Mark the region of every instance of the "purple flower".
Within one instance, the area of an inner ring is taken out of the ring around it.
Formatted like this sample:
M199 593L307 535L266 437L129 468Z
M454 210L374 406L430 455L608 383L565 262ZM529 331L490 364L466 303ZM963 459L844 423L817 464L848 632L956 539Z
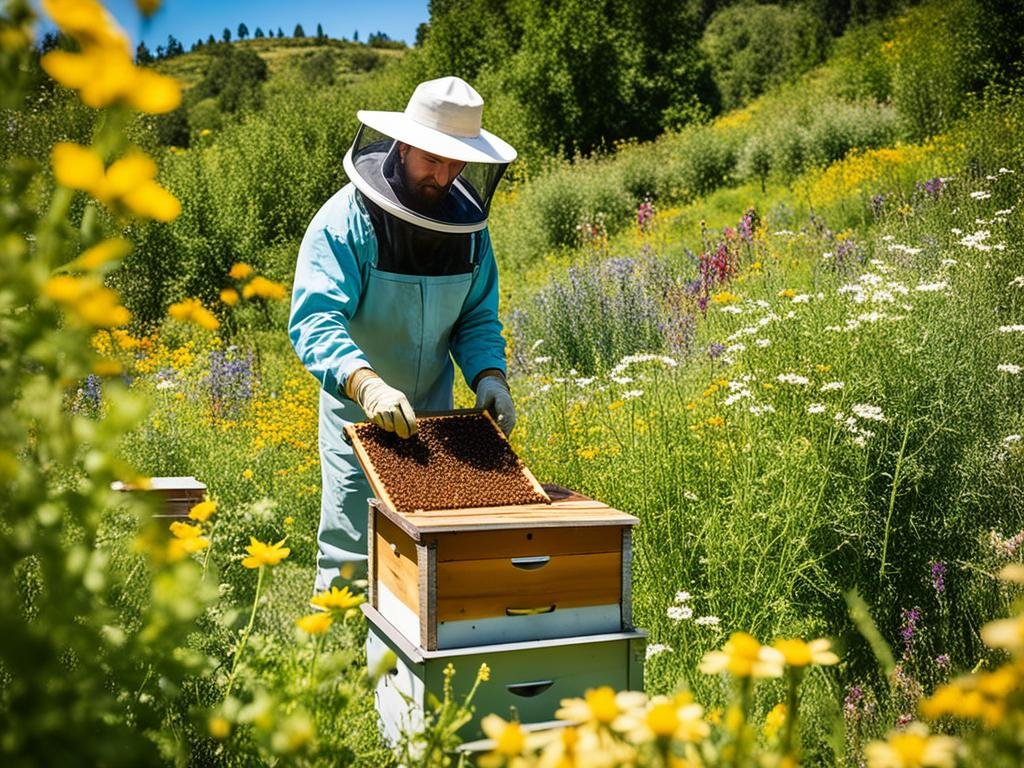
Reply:
M251 399L254 385L253 354L250 350L243 357L236 346L231 346L222 351L214 348L210 353L210 373L206 380L210 390L212 408L215 415L224 418L237 416L239 409Z
M886 194L880 193L873 195L870 199L870 204L872 213L875 218L880 217L884 209L887 198Z
M915 607L909 610L905 609L901 609L901 625L900 635L904 643L904 654L909 655L912 649L914 639L917 629L917 625L921 618L921 612L919 608Z
M708 345L707 354L712 359L716 359L726 350L726 346L722 342L712 342Z
M945 588L944 577L946 573L946 565L940 561L934 561L931 566L931 573L932 585L938 595L944 594Z
M638 228L643 232L648 232L653 223L654 215L654 207L650 198L646 198L638 207L636 216Z
M914 716L909 713L904 713L899 716L896 723L897 728L903 728L907 725L914 720Z
M856 713L864 698L864 694L863 690L860 686L854 685L848 691L843 704L844 713L848 715L852 715Z
M915 190L936 199L940 196L942 190L944 185L943 181L939 176L925 181L917 181L915 184Z
M950 666L950 658L948 654L941 654L934 659L935 663L938 668L942 670L948 670Z

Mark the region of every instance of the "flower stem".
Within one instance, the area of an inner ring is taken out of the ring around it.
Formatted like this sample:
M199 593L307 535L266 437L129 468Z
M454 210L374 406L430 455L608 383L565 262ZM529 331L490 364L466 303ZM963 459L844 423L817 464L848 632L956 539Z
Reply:
M251 612L248 624L244 631L234 658L225 693L225 699L227 699L231 692L243 653L253 626L260 596L261 588L264 576L265 566L260 566L258 574L258 579Z
M879 577L884 579L886 567L887 552L890 534L890 529L900 480L901 469L910 429L909 421L905 428L899 453L894 471L891 491L883 539L883 544Z

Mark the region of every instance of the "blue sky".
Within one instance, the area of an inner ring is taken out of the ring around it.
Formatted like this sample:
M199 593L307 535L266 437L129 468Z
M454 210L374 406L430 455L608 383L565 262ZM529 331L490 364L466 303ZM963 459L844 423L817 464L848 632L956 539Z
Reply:
M265 31L281 28L286 36L290 36L296 24L301 23L307 36L315 34L317 23L322 24L326 34L331 37L351 39L356 29L362 42L371 32L382 31L394 39L403 39L410 45L414 42L416 29L419 24L428 20L428 0L375 0L371 2L355 0L337 0L333 2L306 0L273 1L269 0L250 0L244 3L215 0L165 0L162 7L148 22L144 23L132 0L103 0L105 4L135 43L143 39L151 50L166 42L168 34L172 34L182 42L187 50L197 39L205 40L210 33L219 40L225 27L230 28L234 40L240 22L245 22L251 37L258 25Z

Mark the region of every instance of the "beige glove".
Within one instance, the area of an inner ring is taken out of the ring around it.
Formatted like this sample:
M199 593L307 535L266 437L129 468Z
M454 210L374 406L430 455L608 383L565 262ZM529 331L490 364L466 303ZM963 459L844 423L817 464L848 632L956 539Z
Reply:
M500 375L486 375L478 380L476 392L476 408L486 409L493 417L506 436L510 435L515 426L516 414L508 385L504 377Z
M352 399L358 403L368 418L380 427L404 439L416 434L417 430L416 416L406 396L400 391L388 385L374 371L364 368L352 373L346 385L346 390Z

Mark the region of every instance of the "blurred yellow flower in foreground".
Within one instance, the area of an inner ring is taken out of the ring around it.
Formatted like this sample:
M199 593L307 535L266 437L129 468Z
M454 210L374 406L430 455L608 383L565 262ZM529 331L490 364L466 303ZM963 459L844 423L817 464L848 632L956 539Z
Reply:
M586 691L583 699L576 698L560 700L561 708L555 712L555 718L582 724L604 726L608 726L624 713L645 705L646 697L644 693L625 691L617 693L609 685Z
M135 5L142 14L148 17L153 15L160 7L162 3L162 0L135 0Z
M787 709L785 704L780 702L773 707L766 716L763 728L763 731L766 738L771 739L775 737L785 722Z
M218 740L222 740L226 738L230 735L231 727L231 722L221 715L217 715L210 718L208 722L208 729L211 737Z
M70 266L78 269L93 270L101 268L112 262L120 260L130 252L132 246L130 242L121 238L114 238L102 242L84 251Z
M284 539L274 544L260 542L251 536L251 544L245 549L250 555L242 560L242 565L247 568L254 569L264 566L272 566L276 565L290 554L290 549L283 547Z
M483 767L504 765L507 758L522 755L527 745L527 735L518 722L512 721L506 721L497 715L492 714L482 718L481 727L487 737L494 740L495 744L493 752L489 755L482 757L478 763Z
M332 614L328 612L318 612L312 614L306 615L296 620L297 626L305 632L312 635L325 633L329 629L333 622Z
M341 589L334 587L313 597L310 602L314 605L326 609L334 609L343 610L357 606L366 601L362 595L354 595L346 585Z
M192 322L207 330L216 330L219 326L219 322L213 314L203 306L199 300L194 298L189 298L171 305L168 310L168 314L175 320Z
M712 675L725 671L736 677L753 677L757 678L780 677L783 672L783 654L774 648L763 646L752 636L744 632L734 632L720 651L713 651L706 654L698 667L702 673Z
M252 273L253 269L249 264L242 262L235 262L232 266L228 273L229 277L239 280L246 278Z
M143 153L133 151L112 163L109 168L104 169L102 158L93 149L69 142L61 142L54 145L51 156L55 177L62 186L87 192L108 206L124 209L135 215L165 222L173 221L181 212L180 201L155 181L157 169L153 160Z
M808 643L801 639L797 638L790 639L780 638L773 643L773 647L783 655L786 664L792 667L803 667L811 665L833 665L838 663L839 658L831 649L830 641L824 638L815 640Z
M1004 649L1015 655L1024 654L1024 615L1008 619L994 621L984 625L981 629L981 636L984 642L990 647Z
M188 517L199 522L205 522L216 512L217 506L217 501L207 500L193 506L188 513Z
M111 328L127 324L130 318L130 312L120 304L118 295L93 277L75 277L68 275L56 275L48 280L43 289L45 295L52 300L67 307L85 324L100 328Z
M101 108L118 102L130 105L144 112L155 114L171 111L181 102L181 87L174 79L134 65L128 38L101 5L93 0L43 0L44 9L62 31L74 38L80 44L81 52L55 50L45 54L40 60L41 67L56 81L67 87L78 91L83 102L90 107Z
M255 276L248 284L244 286L242 294L247 299L254 297L273 300L284 300L286 297L286 290L282 284L271 281L264 277L260 276Z
M864 749L868 768L953 768L956 761L957 740L949 736L929 735L927 727L920 723L912 723L903 731L893 731L889 733L886 741L873 741Z
M209 546L209 540L201 536L201 528L197 525L193 525L179 521L175 521L169 526L174 538L167 544L167 559L173 562L181 559L188 555L199 551Z
M222 302L230 306L235 306L238 302L240 298L239 293L234 288L228 288L221 290L219 296Z

